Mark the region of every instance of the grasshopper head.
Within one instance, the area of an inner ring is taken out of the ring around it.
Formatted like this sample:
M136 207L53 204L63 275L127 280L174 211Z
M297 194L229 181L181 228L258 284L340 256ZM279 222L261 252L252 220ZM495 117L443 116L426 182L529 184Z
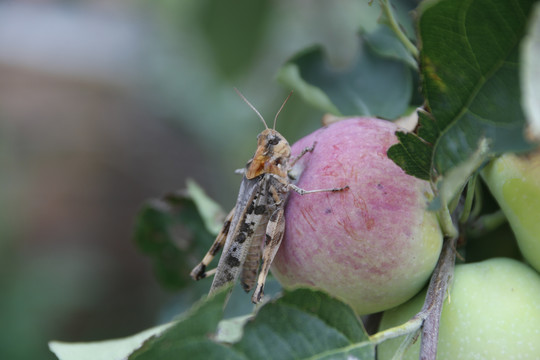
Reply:
M245 174L248 179L250 179L265 173L271 173L285 177L287 176L287 167L291 152L289 143L287 141L280 133L273 129L266 129L258 135L258 143L256 152L252 160L248 163L247 170Z

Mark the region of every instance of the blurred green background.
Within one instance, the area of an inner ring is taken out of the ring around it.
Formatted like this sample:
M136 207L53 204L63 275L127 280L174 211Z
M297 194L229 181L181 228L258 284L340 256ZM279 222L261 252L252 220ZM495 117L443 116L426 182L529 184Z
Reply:
M155 279L149 259L137 251L132 238L136 213L145 200L183 187L188 176L196 180L227 210L235 201L239 178L232 171L243 166L253 153L262 124L232 89L237 86L270 122L289 91L274 80L279 67L298 51L316 44L324 45L332 64L345 67L358 49L357 30L374 28L380 10L369 6L367 1L211 0L77 0L0 1L0 359L55 359L46 347L49 340L90 341L126 336L163 322L193 301L182 301L178 294L163 289ZM299 97L293 96L280 117L277 128L292 142L320 126L321 113L306 105Z

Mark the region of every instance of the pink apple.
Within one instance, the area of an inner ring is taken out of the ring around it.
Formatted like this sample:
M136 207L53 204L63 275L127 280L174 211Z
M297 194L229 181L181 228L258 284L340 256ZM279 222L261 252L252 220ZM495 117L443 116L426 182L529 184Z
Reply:
M296 185L307 190L350 186L348 190L333 193L329 192L302 195L292 192L286 208L286 233L273 265L272 272L284 287L309 286L319 288L347 302L360 314L377 312L402 304L421 290L432 273L441 249L442 236L435 213L425 210L431 196L430 183L408 175L386 156L387 149L398 141L394 133L399 128L391 122L370 118L354 118L341 121L320 129L300 140L292 146L292 158L316 142L314 152L305 154L297 165L303 169Z

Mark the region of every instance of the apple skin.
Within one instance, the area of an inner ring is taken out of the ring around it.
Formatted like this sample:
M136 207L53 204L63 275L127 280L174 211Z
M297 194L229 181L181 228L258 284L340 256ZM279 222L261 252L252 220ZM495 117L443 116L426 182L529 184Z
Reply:
M540 272L540 151L521 157L511 154L504 155L494 160L483 170L482 175L492 193L508 220L517 240L518 245L524 257L536 270Z
M353 118L335 123L316 131L300 140L292 146L292 158L316 142L314 152L305 154L298 163L302 173L296 185L307 190L349 186L349 190L300 195L292 191L286 206L286 227L284 239L273 263L272 273L285 288L304 286L319 288L346 302L360 315L381 311L405 302L421 290L432 273L441 249L442 235L436 215L426 210L426 205L431 196L430 186L427 182L408 175L386 156L387 149L398 141L394 133L399 128L391 122L370 118Z
M492 360L525 359L540 359L540 276L532 268L521 262L506 258L495 258L481 262L456 266L453 286L450 292L450 297L446 299L441 316L437 360L447 360L488 359ZM421 309L425 296L425 290L407 303L384 313L380 328L382 330L399 325L407 321ZM378 360L391 359L403 339L400 337L383 342L378 348ZM405 352L404 360L419 359L420 339Z

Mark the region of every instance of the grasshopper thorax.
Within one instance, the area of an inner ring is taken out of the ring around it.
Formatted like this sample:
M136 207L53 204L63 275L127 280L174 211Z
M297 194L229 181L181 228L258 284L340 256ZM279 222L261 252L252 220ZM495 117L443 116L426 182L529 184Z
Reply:
M269 173L284 177L287 177L287 167L291 152L290 146L286 139L278 132L276 130L267 128L258 135L258 143L256 152L253 158L248 162L245 175L249 180L262 174Z

